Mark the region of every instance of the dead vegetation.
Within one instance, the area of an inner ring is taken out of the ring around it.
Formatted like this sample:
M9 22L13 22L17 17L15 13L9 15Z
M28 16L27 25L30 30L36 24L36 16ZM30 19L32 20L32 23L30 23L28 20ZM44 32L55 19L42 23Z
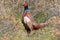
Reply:
M60 8L60 4L59 6L60 2L59 4L60 1L58 0L31 0L29 1L27 0L28 4L29 2L29 7L31 11L32 15L36 16L34 15L39 13L39 15L42 10L43 12L41 13L48 13L48 16L47 16L45 15L44 17L46 16L47 19L48 18L49 18L47 22L51 23L50 24L44 28L40 29L36 31L32 31L35 33L33 35L28 37L26 32L21 22L21 17L23 10L23 6L22 5L24 1L25 0L0 0L0 40L60 40L60 15L59 17L60 13L59 14L60 10L59 12ZM38 15L40 16L36 15L39 17L44 19L43 17L43 16ZM43 19L38 19L40 18L36 19L38 18L35 19L39 21L38 22L42 20ZM52 15L52 16L51 17L51 15Z

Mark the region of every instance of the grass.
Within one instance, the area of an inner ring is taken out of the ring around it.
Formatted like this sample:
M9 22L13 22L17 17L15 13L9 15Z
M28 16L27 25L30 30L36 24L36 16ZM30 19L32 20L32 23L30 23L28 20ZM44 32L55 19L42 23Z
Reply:
M20 20L19 22L21 23L19 23L20 25L21 30L11 39L14 40L55 40L54 34L53 34L52 30L54 30L54 29L53 25L49 25L44 28L40 29L36 31L32 31L36 34L32 34L34 35L28 37L26 32L21 22L21 21L21 19L19 17L18 13L17 15L16 19L17 18L20 19ZM38 23L41 23L45 20L42 20L46 18L42 17L46 15L42 14L43 12L41 14L37 14L35 17L36 20L34 20Z
M1 4L2 5L1 8L6 8L6 9L1 10L4 15L5 12L2 11L5 10L7 11L6 14L9 14L9 15L12 14L13 16L11 16L12 17L12 20L15 20L15 19L13 19L13 17L15 15L16 21L18 21L19 31L18 32L16 32L16 34L12 36L12 35L5 34L2 37L0 37L0 40L58 40L56 39L57 36L56 36L57 34L56 33L59 33L56 30L56 28L53 25L50 24L44 28L42 28L36 31L34 30L33 32L35 33L31 36L28 37L27 34L22 23L21 23L21 17L22 16L20 11L20 9L19 9L20 7L18 7L19 5L17 4L18 2L17 3L14 1L12 2L12 0L9 0L7 1L7 0L4 1L4 0L1 0ZM47 15L45 14L45 12L42 11L42 12L39 13L39 14L37 14L36 16L34 16L34 18L37 23L42 23L42 22L45 22L48 18L47 18ZM8 19L10 19L10 20L7 21L11 21L10 16L9 17L7 16ZM6 21L7 19L2 21L8 22ZM12 24L15 25L12 21ZM3 24L2 26L4 26ZM16 14L15 11L16 11ZM7 9L9 9L7 10ZM12 10L12 9L14 9ZM4 19L4 17L3 18ZM2 20L2 19L0 18ZM5 23L5 24L7 24ZM16 26L16 27L18 27ZM19 4L20 4L20 3ZM1 15L2 16L2 15ZM0 24L1 25L1 24ZM8 25L9 26L9 25ZM3 31L3 30L2 31ZM5 36L4 36L5 35Z
M47 13L44 13L42 10L41 12L34 16L34 18L37 23L41 23L45 21L47 21Z
M8 34L4 36L0 37L0 40L57 40L55 35L57 34L55 33L59 33L55 30L57 29L52 25L50 24L47 26L38 30L34 30L33 32L35 33L31 36L28 36L24 27L22 23L21 22L21 15L19 11L18 11L15 16L15 17L17 20L15 21L18 21L18 26L16 27L20 29L15 33L13 34L15 35L8 35ZM35 20L37 23L41 23L45 21L43 19L47 18L42 16L46 16L44 14L44 12L40 12L40 14L38 14L33 18L37 19ZM14 18L14 20L15 20L15 19Z

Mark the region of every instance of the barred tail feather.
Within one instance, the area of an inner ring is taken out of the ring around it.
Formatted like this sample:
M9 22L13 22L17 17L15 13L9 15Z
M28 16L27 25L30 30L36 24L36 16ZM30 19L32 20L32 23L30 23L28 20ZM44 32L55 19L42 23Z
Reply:
M37 30L44 27L48 25L48 23L40 23L42 24L37 24L32 27L34 28L32 29Z

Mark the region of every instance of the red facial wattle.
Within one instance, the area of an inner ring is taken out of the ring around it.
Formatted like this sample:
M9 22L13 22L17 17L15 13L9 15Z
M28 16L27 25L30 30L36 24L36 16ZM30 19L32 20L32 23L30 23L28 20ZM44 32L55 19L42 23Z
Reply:
M24 2L24 7L28 6L27 2Z

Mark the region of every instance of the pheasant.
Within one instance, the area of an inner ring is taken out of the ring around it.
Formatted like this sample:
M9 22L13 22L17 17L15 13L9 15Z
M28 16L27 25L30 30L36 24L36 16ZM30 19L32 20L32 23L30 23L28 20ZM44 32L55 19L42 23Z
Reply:
M33 19L30 14L31 14L28 7L28 4L25 0L23 7L24 5L24 11L22 17L22 23L25 28L27 32L28 33L29 33L34 30L37 30L46 26L47 24L48 26L48 22L42 23L39 24L34 22Z

